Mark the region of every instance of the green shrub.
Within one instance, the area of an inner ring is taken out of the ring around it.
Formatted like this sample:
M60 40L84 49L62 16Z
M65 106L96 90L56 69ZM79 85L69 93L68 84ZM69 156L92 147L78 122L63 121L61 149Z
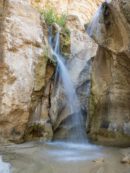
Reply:
M57 23L59 26L64 27L65 27L67 19L67 15L63 14L59 15L57 14L55 9L51 7L49 7L43 10L41 10L41 14L48 26L49 24L49 26L53 24L53 23Z
M35 0L36 3L40 3L42 1L40 0Z
M47 24L48 25L53 25L51 24L55 23L56 19L56 15L54 9L52 8L50 9L48 9L41 11L42 16Z
M56 21L57 24L62 27L65 27L67 19L67 15L63 14L59 16L57 16Z

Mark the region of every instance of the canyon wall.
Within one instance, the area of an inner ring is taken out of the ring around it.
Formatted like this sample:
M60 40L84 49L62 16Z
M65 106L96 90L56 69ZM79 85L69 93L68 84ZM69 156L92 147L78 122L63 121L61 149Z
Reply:
M0 2L0 142L6 142L6 140L16 142L22 142L24 134L30 118L30 113L34 105L32 96L35 97L35 93L37 93L42 90L45 85L45 81L46 67L47 61L44 57L44 50L46 45L45 43L44 36L39 14L33 9L27 0L18 1L12 0L4 0ZM39 66L38 70L37 68L38 64Z
M59 0L30 0L33 5L34 6L36 7L45 9L46 8L49 6L54 7L57 11L59 14L64 13L68 15L68 16L72 16L77 17L79 21L81 26L85 25L84 24L89 22L96 11L98 6L104 1L102 0Z
M53 91L53 80L54 66L48 59L49 54L46 31L44 27L39 14L35 9L31 7L29 0L2 0L0 3L0 71L0 143L7 142L7 141L19 143L28 140L32 140L36 138L51 139L53 138L53 129L55 126L52 121L54 115L56 122L61 122L57 118L57 114L51 114L50 106L53 101L53 97L51 98ZM90 57L96 55L96 45L86 36L84 28L83 29L84 24L89 22L90 18L95 11L100 0L95 2L88 0L90 1L72 1L60 3L60 7L65 9L65 4L68 6L67 9L69 13L68 26L71 32L71 57L68 63L70 69L73 68L70 72L78 92L81 99L82 106L86 108L86 104L88 95L85 92L88 79L91 77L86 75ZM37 0L37 3L32 3L38 6L45 6L44 1L39 3ZM50 1L55 6L58 1ZM89 8L85 14L86 8ZM88 42L91 46L85 44ZM95 51L92 50L93 45ZM90 50L91 55L88 55Z
M88 133L92 140L109 145L130 145L130 77L130 33L130 4L129 0L114 0L112 1L103 3L101 8L98 11L89 29L89 33L98 44L99 46L98 51L93 63L92 78L91 95L89 111L88 128Z

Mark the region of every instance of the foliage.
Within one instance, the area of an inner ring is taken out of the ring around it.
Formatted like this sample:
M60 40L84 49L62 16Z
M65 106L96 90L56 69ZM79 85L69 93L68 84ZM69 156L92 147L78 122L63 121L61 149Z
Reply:
M40 0L35 0L36 3L40 3L42 1Z
M51 9L48 9L41 11L42 16L47 24L48 25L53 25L51 24L55 23L56 19L56 14L53 8L49 8Z
M67 15L63 14L61 16L57 16L56 21L57 24L62 27L65 27L67 19Z
M32 125L31 125L28 130L28 134L29 134L35 137L35 136L38 137L42 137L43 135L44 130L44 126L40 124L36 124L36 123Z
M54 60L50 51L49 47L46 46L44 50L42 55L47 61L55 66L56 65L56 61Z
M43 10L41 10L41 14L48 26L49 25L50 26L51 25L55 23L56 23L61 27L65 27L67 19L67 15L65 14L60 14L62 15L57 14L56 10L52 7L49 7Z
M65 33L69 38L70 36L70 30L66 27L63 28L63 33Z
M60 44L61 52L65 57L69 57L70 51L70 43L71 45L70 36L70 32L67 28L63 28L61 31L60 38Z
M61 45L60 43L61 52L64 56L68 57L68 56L70 52L70 31L67 27L66 22L67 24L67 15L63 13L62 14L58 14L58 13L55 8L51 5L47 5L45 8L40 11L42 18L48 26L48 27L53 26L52 29L52 34L54 37L57 31L57 28L52 24L56 24L59 25L61 30L60 31L60 39ZM45 53L44 51L44 57L48 59L49 61L55 65L56 65L56 63L54 59L49 55L51 54L47 54L51 51L49 49L46 49Z

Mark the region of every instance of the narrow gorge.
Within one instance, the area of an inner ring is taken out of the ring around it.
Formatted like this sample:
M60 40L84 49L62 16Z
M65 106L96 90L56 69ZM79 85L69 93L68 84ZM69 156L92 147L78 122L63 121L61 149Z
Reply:
M38 0L1 0L0 5L0 173L67 173L118 173L130 173L130 119L129 79L130 39L130 0L93 0Z

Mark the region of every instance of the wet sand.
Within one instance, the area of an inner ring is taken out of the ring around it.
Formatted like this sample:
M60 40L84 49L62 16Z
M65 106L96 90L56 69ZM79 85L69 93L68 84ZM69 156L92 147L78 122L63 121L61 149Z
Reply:
M49 143L35 142L31 142L33 143L28 143L17 145L4 146L0 148L0 155L2 155L5 162L7 162L11 164L11 173L130 173L130 164L126 163L127 164L122 164L121 162L122 158L130 153L130 149L129 148L125 149L99 146L88 144L84 145L74 144L67 144L58 142L56 143Z

